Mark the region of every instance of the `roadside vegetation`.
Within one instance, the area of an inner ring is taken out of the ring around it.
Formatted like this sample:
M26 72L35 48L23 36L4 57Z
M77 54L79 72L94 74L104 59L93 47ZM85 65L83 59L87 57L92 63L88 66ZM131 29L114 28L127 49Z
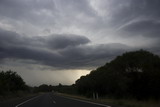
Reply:
M160 107L160 100L151 99L145 100L129 99L125 99L121 98L123 99L109 98L105 97L101 97L98 99L94 99L90 97L91 98L89 98L85 96L80 95L76 94L78 95L73 94L61 93L55 93L61 96L62 96L78 99L88 101L98 103L104 104L117 107Z
M22 93L26 92L31 93L50 92L57 93L64 93L61 95L66 95L71 97L103 103L121 105L119 106L128 107L160 107L160 57L157 55L155 55L150 52L143 50L138 50L140 51L128 52L127 52L120 56L118 56L113 60L100 67L95 70L91 71L88 75L80 77L75 83L75 84L69 86L60 84L56 86L49 85L43 84L39 86L35 87L31 87L27 86L23 80L19 75L12 71L5 71L7 72L1 71L0 74L0 96L2 97L15 93Z
M30 87L26 85L22 78L15 72L14 72L10 70L8 71L0 71L0 101L4 101L4 100L16 97L20 97L26 95L28 92L29 94L30 88Z
M160 57L149 52L148 51L140 50L141 51L129 52L125 53L121 56L119 56L113 60L109 63L107 63L103 66L100 67L95 70L91 71L91 73L85 76L83 76L79 79L77 80L75 85L77 89L79 94L84 95L90 97L94 94L92 93L97 93L102 97L107 97L120 99L123 98L133 98L139 100L144 100L152 98L155 99L159 99L160 97Z
M77 94L74 95L90 98L94 98L98 95L99 98L98 101L108 103L120 105L127 107L160 107L160 58L158 55L154 55L153 53L143 50L138 50L140 51L128 52L127 52L120 56L118 56L113 60L111 62L107 63L103 66L100 67L95 70L91 71L88 75L80 77L75 83L75 84L70 87L72 89L73 87L76 91L73 94L76 92ZM72 92L67 93L72 94Z

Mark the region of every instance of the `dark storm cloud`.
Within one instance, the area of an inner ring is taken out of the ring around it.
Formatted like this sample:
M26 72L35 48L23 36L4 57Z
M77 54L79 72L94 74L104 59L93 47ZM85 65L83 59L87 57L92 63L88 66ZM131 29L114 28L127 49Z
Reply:
M160 17L160 8L159 4L160 6L160 1L158 0L124 0L116 1L118 0L113 0L113 2L111 2L111 6L115 6L115 9L112 9L113 14L113 18L111 23L116 24L122 24L134 19L141 17L149 19L157 19L157 21Z
M73 35L69 34L71 35L58 35L54 36L56 35L50 36L51 37L47 38L48 40L48 44L50 47L56 49L54 48L58 49L65 48L69 46L75 46L88 43L91 41L89 39L83 36Z
M139 35L139 34L147 32L149 33L145 35L148 36L154 36L158 34L160 13L160 1L158 0L126 0L118 1L118 2L115 0L115 2L111 2L114 4L111 5L116 5L115 3L117 3L116 11L117 10L118 10L117 12L113 12L113 16L114 16L113 20L110 22L118 26L122 26L124 25L125 28L123 29L123 26L122 29L120 30L124 30L127 31L132 34L132 33L136 36L135 34ZM154 33L158 32L157 33L157 34ZM128 36L130 36L129 34ZM127 24L128 23L130 24Z
M160 10L159 4L160 6L160 1L158 0L132 0L131 3L131 8L134 13L137 13L137 15L148 15L148 17L152 17L152 15L155 19L155 17L159 18L160 16L159 12L160 14L159 8Z
M112 43L114 44L107 44L91 45L87 45L79 47L69 48L65 49L59 52L63 55L66 56L67 56L67 60L71 60L67 63L70 63L71 66L73 64L80 68L93 67L97 66L102 65L107 62L109 61L118 55L119 55L126 51L127 49L128 51L130 47L126 46L127 45Z
M42 1L36 0L32 1L34 0L13 0L15 1L11 0L1 0L0 2L0 6L1 10L0 11L1 15L7 16L13 18L22 17L23 15L25 16L29 14L31 15L32 12L39 11L44 10L42 9L47 10L54 11L55 7L53 0L48 0Z
M0 18L3 19L13 20L23 22L23 21L27 21L29 23L36 25L45 24L47 23L46 19L50 19L47 14L48 12L53 13L53 12L56 13L55 5L53 1L54 0L47 0L43 1L35 0L0 0ZM51 23L55 21L50 22Z
M122 44L121 39L119 44L114 42L112 39L115 34L115 40L117 40L116 36L117 37L127 37L130 43L130 38L134 37L143 36L145 42L145 39L157 39L156 43L151 47L158 47L157 45L159 42L160 26L159 22L160 14L160 0L114 0L94 1L95 3L92 4L93 1L86 0L44 0L0 0L0 27L3 29L0 29L0 59L13 59L32 60L38 63L55 67L60 68L76 68L89 67L101 65L110 60L114 57L132 48ZM33 36L36 34L38 35L40 31L44 31L44 29L48 29L46 34L57 33L49 36ZM21 34L25 32L25 35L30 35L26 33L34 32L32 37L22 36ZM91 38L95 41L91 43L91 40L87 38ZM88 37L81 36L80 32L81 33ZM100 41L106 41L101 44L96 44L102 42ZM4 29L9 29L12 31L2 30ZM117 28L119 32L116 34ZM106 44L108 43L114 43L112 44ZM19 25L18 27L14 25ZM17 28L22 28L20 30Z
M143 21L132 23L124 27L123 30L129 32L131 36L132 35L135 36L140 36L138 35L151 38L160 38L160 22L159 22L152 20L146 20L144 21Z
M60 3L62 7L59 8L66 9L64 10L69 12L66 14L82 14L82 13L88 16L93 16L91 17L95 16L95 13L92 9L89 4L89 1L87 0L79 0L81 1L77 0L68 0L70 1L62 0L58 0L60 1L56 1Z
M131 51L141 49L145 49L160 55L160 20L160 0L0 0L0 66L5 70L11 69L16 71L23 75L25 81L31 84L42 83L53 83L53 81L57 83L68 83L69 78L73 78L73 74L75 79L72 83L77 79L76 75L80 76L85 73L85 74L90 72L88 71L102 65L127 51Z
M0 33L0 58L1 60L10 59L15 59L27 60L31 60L37 63L38 64L42 64L54 67L59 69L74 68L72 69L79 68L90 68L94 66L97 66L104 63L123 52L129 49L129 47L125 45L121 44L114 44L94 45L87 45L87 43L91 42L86 37L82 36L72 35L51 35L47 37L35 37L33 38L21 36L18 34L14 32L3 30L1 28Z
M148 44L146 44L146 47L148 47L148 50L152 50L153 52L158 51L155 53L160 53L158 49L156 48L159 48L160 38L160 20L159 22L160 16L160 0L121 0L119 1L115 0L110 4L116 8L112 10L113 14L113 18L110 20L110 24L114 27L112 28L118 29L117 35L121 37L127 37L129 41L130 37L132 39L144 38L143 39L141 43L143 43L146 41L153 41ZM142 46L141 48L143 48ZM154 50L156 51L153 51Z
M56 27L60 25L58 24L65 26L65 25L69 25L75 23L79 23L77 17L79 15L83 15L87 17L94 17L96 16L94 12L90 6L88 0L57 0L59 1L51 0L13 0L0 0L0 18L4 19L5 18L9 18L8 20L14 19L15 21L19 21L23 22L27 21L27 23L30 23L34 25L41 25L48 26L52 25L52 26L56 25ZM80 21L82 21L81 18Z

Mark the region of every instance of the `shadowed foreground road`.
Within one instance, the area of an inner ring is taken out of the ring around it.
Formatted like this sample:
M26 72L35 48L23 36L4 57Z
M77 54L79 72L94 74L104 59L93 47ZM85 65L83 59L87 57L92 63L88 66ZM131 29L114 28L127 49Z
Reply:
M39 96L33 97L24 101L14 105L15 106L9 106L12 107L112 107L110 106L99 104L89 102L75 99L67 98L69 97L64 97L57 95L52 94L50 93L46 93L48 94L44 94ZM6 107L10 107L8 106L3 106ZM0 106L1 107L1 104Z

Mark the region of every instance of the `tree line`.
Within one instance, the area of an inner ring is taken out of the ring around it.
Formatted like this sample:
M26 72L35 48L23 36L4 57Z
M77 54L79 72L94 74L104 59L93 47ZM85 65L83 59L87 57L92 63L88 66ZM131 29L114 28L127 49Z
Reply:
M92 97L94 92L95 93L96 93L101 97L125 98L145 99L149 99L152 98L156 99L160 99L160 58L158 55L154 55L153 53L143 50L138 50L140 51L128 52L125 53L120 56L118 56L113 60L100 67L99 67L95 70L91 71L90 74L89 74L85 76L81 76L75 83L75 84L69 86L60 84L56 86L49 85L43 84L39 86L35 87L31 87L26 85L22 78L15 72L11 71L5 71L7 72L1 71L0 74L0 95L5 95L5 93L13 92L12 93L19 91L18 90L26 91L34 93L43 92L57 92L82 95L88 97Z
M131 52L127 52L120 56L118 56L113 60L111 62L107 63L103 66L100 67L95 70L91 71L89 75L83 76L79 79L75 83L78 93L86 96L91 97L94 92L98 93L101 97L105 96L117 98L128 98L145 99L152 98L159 99L160 97L160 57L151 53L147 51L141 50L137 51Z
M13 96L13 97L18 95L19 97L19 91L21 95L20 96L27 94L37 93L42 92L57 92L75 94L76 89L71 86L67 85L62 85L60 82L59 85L54 85L56 86L44 84L37 86L32 87L27 85L26 84L22 78L20 78L22 77L15 72L10 70L8 71L0 71L0 97L7 96Z
M1 71L0 74L0 95L6 95L12 93L17 93L15 92L22 90L20 91L24 91L28 90L29 87L27 86L23 80L17 73L10 70L5 72L3 71Z

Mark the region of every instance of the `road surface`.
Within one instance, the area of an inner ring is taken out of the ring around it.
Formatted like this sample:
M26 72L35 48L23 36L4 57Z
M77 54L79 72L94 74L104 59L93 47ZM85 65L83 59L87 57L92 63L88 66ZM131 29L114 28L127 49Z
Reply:
M59 96L60 95L55 95L52 93L49 93L45 94L33 97L18 103L14 105L10 106L9 105L7 106L4 105L4 107L108 107L112 107L110 106L101 104L93 103L87 101L75 99L67 97ZM0 105L0 107L3 107L3 106Z

